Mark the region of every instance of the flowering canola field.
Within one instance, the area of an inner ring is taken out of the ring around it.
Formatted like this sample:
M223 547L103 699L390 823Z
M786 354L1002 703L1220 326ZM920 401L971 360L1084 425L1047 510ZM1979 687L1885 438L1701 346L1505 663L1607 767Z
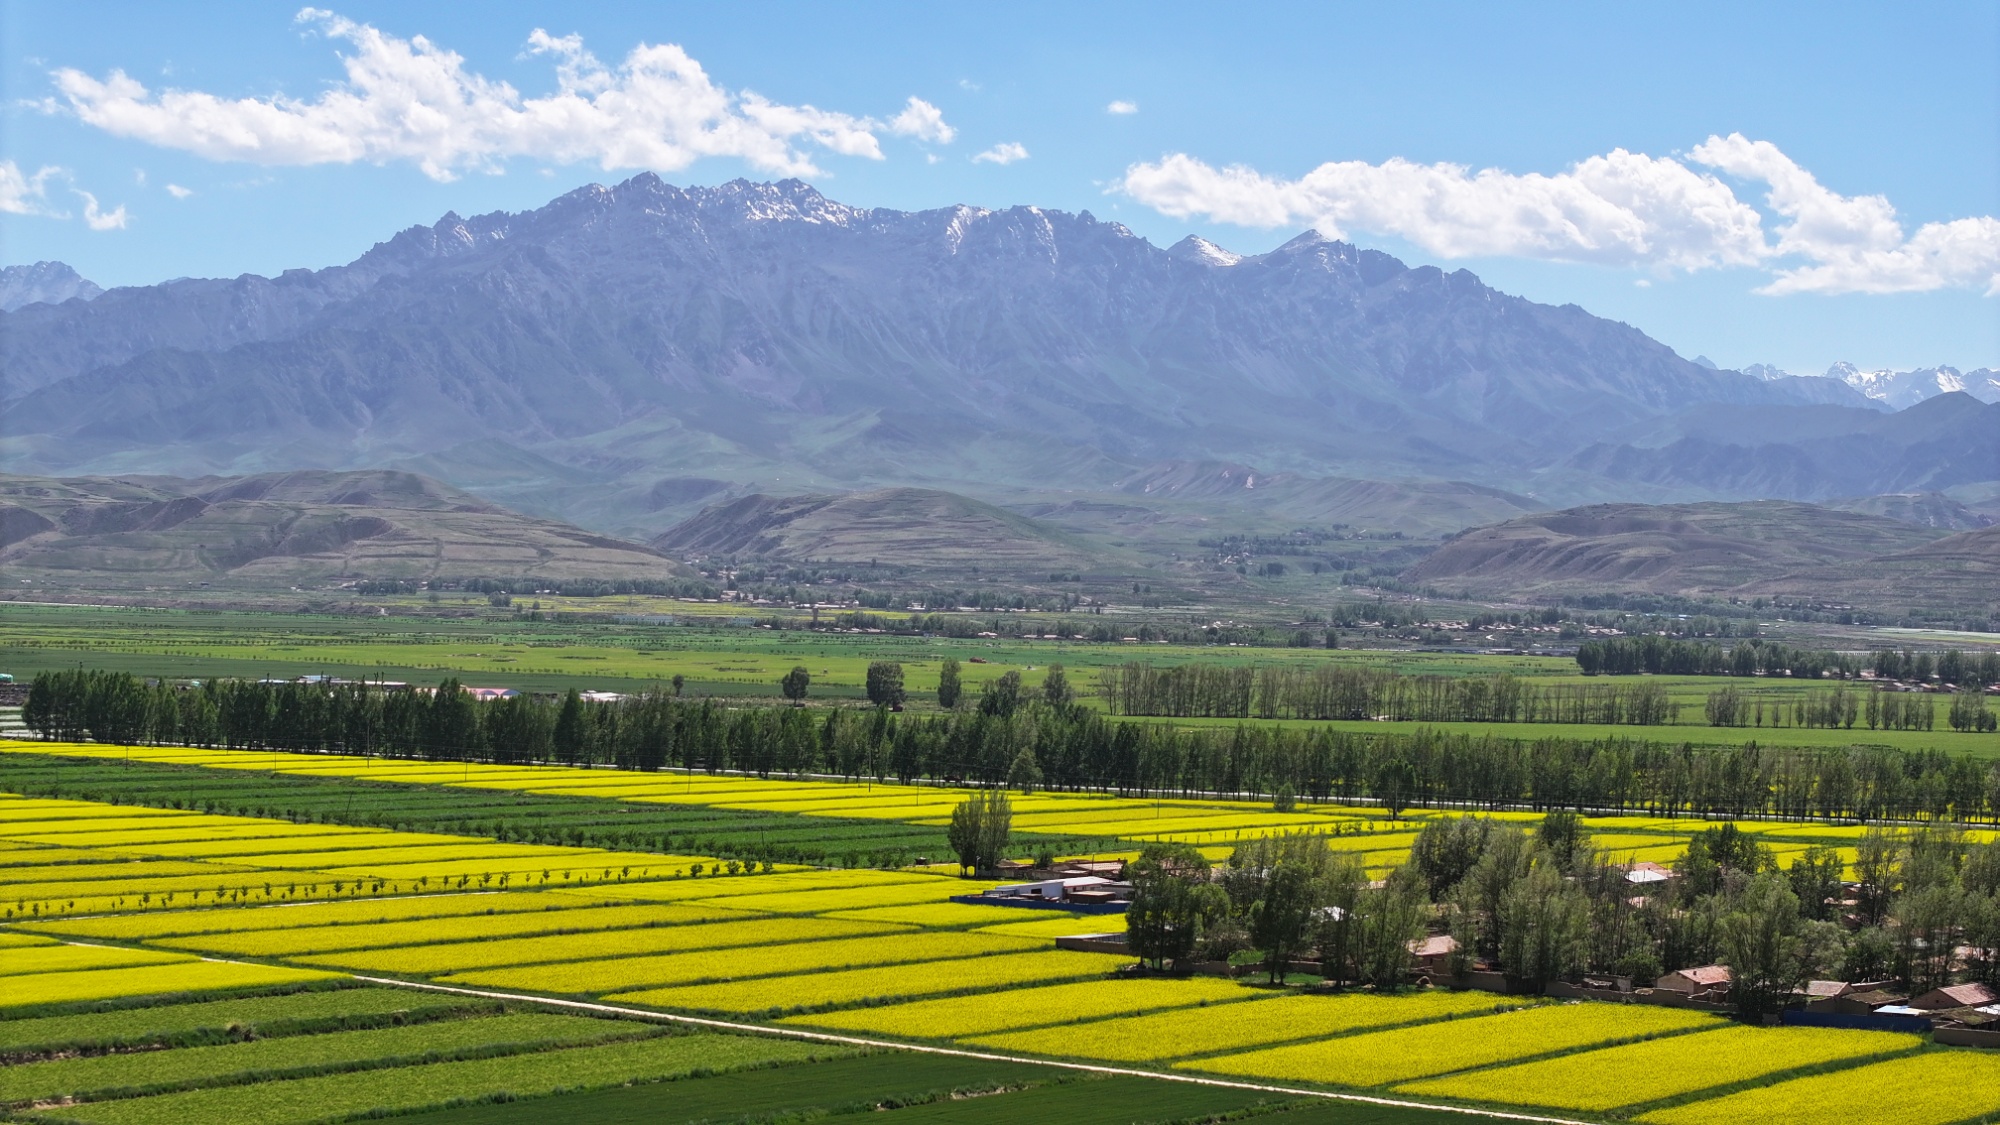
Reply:
M1219 979L1110 979L1130 958L1052 949L1056 936L1122 931L1124 918L958 904L946 900L992 885L924 871L782 869L725 875L714 857L619 851L0 794L0 1017L46 1008L342 985L355 973L776 1022L791 1027L1309 1087L1330 1087L1676 1125L1809 1119L1832 1103L1857 1124L1947 1125L2000 1111L1995 1060L1883 1033L1741 1027L1705 1014L1642 1005L1546 1004L1476 992L1298 994ZM957 795L936 788L425 763L138 747L132 756L201 766L841 817L941 824ZM1138 842L1162 837L1197 843L1218 856L1241 838L1311 828L1378 871L1403 859L1424 811L1394 823L1377 810L1319 806L1285 814L1246 803L1039 794L1016 798L1016 829ZM247 1085L234 1104L221 1088L80 1105L75 1120L151 1122L171 1106L204 1119L291 1121L378 1081L327 1077ZM654 1073L647 1043L545 1048L531 1058L448 1060L404 1068L422 1089L471 1089L516 1073L526 1091L560 1086L560 1056L581 1074ZM1669 861L1700 823L1635 816L1592 819L1606 848ZM1781 852L1852 841L1852 831L1825 826L1746 825ZM122 756L121 748L31 746L34 751ZM1840 1091L1870 1090L1862 1108Z

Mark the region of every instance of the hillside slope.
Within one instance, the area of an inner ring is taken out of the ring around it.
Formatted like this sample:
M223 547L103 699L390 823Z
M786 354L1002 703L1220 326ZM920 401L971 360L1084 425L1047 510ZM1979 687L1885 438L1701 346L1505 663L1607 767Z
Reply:
M1960 533L1880 557L1805 570L1771 579L1748 588L1757 593L1810 597L1819 600L1842 600L1855 604L1962 614L1975 621L2000 616L2000 524Z
M527 518L416 474L382 470L347 472L314 471L203 479L0 477L0 568L31 585L112 589L198 585L275 586L362 578L531 577L586 579L670 579L687 573L683 567L638 544L609 539L552 521Z
M1711 595L1797 572L1906 552L1918 552L1945 532L1882 517L1784 501L1654 506L1625 504L1598 505L1529 516L1460 534L1403 573L1405 580L1488 595L1599 591Z
M851 494L778 497L756 494L711 507L652 540L654 548L685 557L718 556L792 561L877 562L888 565L980 571L1065 569L1090 566L1100 554L1066 533L995 506L950 493L927 489L898 488Z

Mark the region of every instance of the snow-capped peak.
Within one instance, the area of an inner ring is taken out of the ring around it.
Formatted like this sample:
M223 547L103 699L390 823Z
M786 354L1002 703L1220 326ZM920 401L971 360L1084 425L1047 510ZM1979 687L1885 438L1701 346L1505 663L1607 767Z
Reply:
M2000 402L2000 373L1985 369L1966 372L1947 366L1898 371L1891 369L1863 370L1848 362L1838 362L1828 368L1827 377L1845 382L1866 396L1899 410L1942 394L1961 392L1988 403Z
M1242 261L1244 256L1227 250L1207 240L1195 235L1189 235L1168 249L1168 253L1173 257L1215 267L1224 268L1236 265Z

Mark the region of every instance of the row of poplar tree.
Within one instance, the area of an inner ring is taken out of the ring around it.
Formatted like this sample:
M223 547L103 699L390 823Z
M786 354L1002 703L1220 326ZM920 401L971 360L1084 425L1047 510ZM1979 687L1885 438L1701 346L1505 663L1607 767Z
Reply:
M1881 680L1920 684L1936 682L1957 687L2000 685L2000 651L1947 650L1941 653L1883 650L1870 654L1807 649L1761 639L1742 640L1727 649L1713 642L1651 635L1591 639L1580 644L1574 659L1585 675L1683 675L1854 679L1866 670Z
M1496 722L1658 725L1678 722L1680 707L1660 684L1541 684L1505 673L1477 676L1405 675L1382 669L1345 665L1322 665L1314 667L1244 666L1196 663L1168 666L1134 662L1102 669L1098 678L1100 693L1114 713L1135 716L1340 720L1380 719L1422 722Z
M24 723L46 738L518 763L591 764L641 770L680 769L998 783L1023 780L1064 790L1110 790L1128 794L1370 801L1398 810L1415 806L1567 808L1835 819L1938 818L1988 822L2000 814L2000 764L1940 750L1902 751L1881 746L1712 748L1634 738L1513 738L1424 727L1405 734L1251 723L1199 728L1114 718L1067 700L1065 688L1026 690L1011 673L953 712L896 713L886 708L741 706L653 691L605 702L523 696L480 703L451 679L432 689L381 689L363 684L213 680L194 687L142 682L123 672L72 670L37 676L24 707Z

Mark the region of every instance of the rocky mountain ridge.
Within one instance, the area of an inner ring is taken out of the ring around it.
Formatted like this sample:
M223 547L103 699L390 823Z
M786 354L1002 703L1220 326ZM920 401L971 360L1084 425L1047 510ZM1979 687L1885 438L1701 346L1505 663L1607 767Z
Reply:
M797 181L678 188L647 173L610 187L591 184L530 212L444 218L400 233L345 265L259 277L177 281L0 313L0 461L19 472L180 474L405 465L473 487L516 508L632 535L652 535L722 494L863 491L893 486L945 489L988 499L1053 490L1107 493L1161 461L1252 465L1288 481L1462 483L1535 497L1530 506L1609 497L1806 495L1819 487L1785 450L1723 455L1679 447L1686 418L1759 412L1758 443L1788 447L1833 428L1862 444L1855 466L1830 495L1865 495L1988 479L1978 455L1881 426L1879 405L1830 380L1767 380L1689 362L1630 326L1496 292L1469 272L1420 267L1309 232L1264 255L1239 255L1193 237L1164 250L1088 213L958 206L917 212L848 207ZM1448 484L1453 511L1505 514L1500 508Z

